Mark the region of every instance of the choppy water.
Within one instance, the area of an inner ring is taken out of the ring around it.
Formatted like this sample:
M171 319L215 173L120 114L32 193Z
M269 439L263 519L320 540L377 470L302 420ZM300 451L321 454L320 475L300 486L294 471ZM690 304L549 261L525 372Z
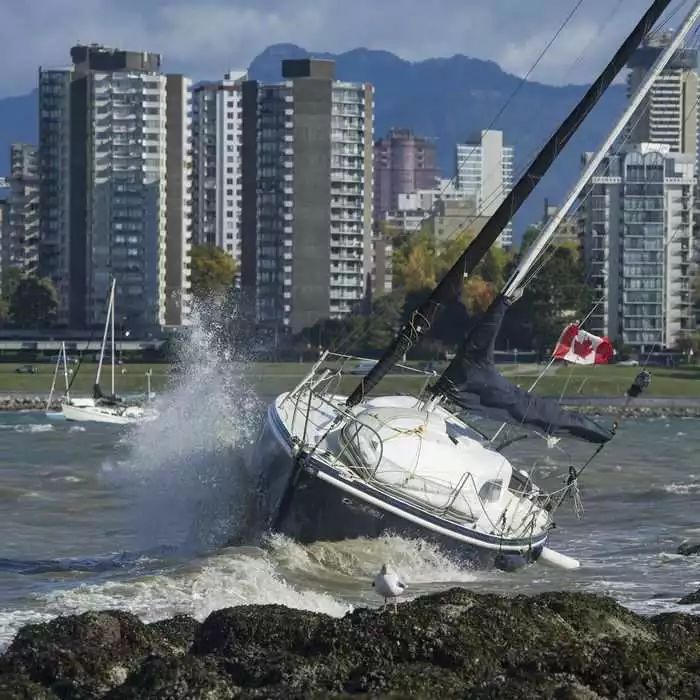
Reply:
M0 649L21 625L61 614L116 607L130 610L150 621L183 612L201 619L215 608L244 603L279 603L340 616L356 605L376 604L369 582L384 561L391 562L408 584L411 596L459 584L476 590L525 593L549 589L581 590L607 593L642 613L676 609L675 599L700 587L700 557L682 557L673 553L684 538L700 541L700 426L699 420L647 419L624 423L618 436L587 471L582 494L586 515L578 521L568 506L562 512L550 545L581 560L582 569L568 573L537 565L512 574L461 569L425 543L396 538L303 546L279 536L269 537L261 547L223 547L239 519L242 461L255 429L262 404L239 379L229 381L222 368L200 361L194 346L191 375L161 399L161 419L135 429L96 424L75 425L46 417L43 413L0 413ZM557 482L565 472L568 456L558 448L547 450L537 444L541 472Z

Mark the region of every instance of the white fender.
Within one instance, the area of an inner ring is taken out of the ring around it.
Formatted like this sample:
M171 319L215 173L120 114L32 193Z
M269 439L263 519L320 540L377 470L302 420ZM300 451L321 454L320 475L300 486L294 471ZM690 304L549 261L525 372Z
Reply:
M580 563L578 560L556 551L550 548L545 546L542 550L538 559L539 561L556 568L567 570L574 570L580 568Z

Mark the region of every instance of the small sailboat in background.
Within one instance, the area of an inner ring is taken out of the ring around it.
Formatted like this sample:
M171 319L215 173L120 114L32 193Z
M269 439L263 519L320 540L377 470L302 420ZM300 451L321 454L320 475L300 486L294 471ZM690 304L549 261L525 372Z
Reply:
M143 406L133 403L129 403L116 395L115 380L115 366L116 360L115 347L114 316L116 280L112 280L108 307L92 398L75 398L70 396L67 391L62 407L62 414L69 421L87 421L125 425L154 419L158 416L153 409L146 410ZM111 392L107 395L103 394L100 383L108 337L110 341L111 355Z

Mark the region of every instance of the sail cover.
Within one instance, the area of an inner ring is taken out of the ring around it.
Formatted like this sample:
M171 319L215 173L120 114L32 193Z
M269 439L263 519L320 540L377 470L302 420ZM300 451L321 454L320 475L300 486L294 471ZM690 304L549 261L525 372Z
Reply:
M523 424L538 428L548 435L568 435L596 443L605 443L613 437L613 433L585 416L562 409L556 400L539 397L512 384L497 371L494 364L495 341L510 301L500 294L493 302L480 321L467 331L463 344L448 368L435 385L434 390L468 411L479 413L491 419L514 424Z

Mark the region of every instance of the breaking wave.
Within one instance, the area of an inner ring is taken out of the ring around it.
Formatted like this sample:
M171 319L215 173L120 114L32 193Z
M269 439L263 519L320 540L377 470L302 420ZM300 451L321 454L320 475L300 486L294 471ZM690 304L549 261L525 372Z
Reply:
M169 543L199 551L221 546L234 534L246 488L245 467L247 452L255 434L259 412L259 402L245 377L246 363L231 361L237 350L231 348L218 324L199 316L177 349L177 364L180 370L166 391L159 394L154 403L158 414L157 420L133 426L121 439L127 453L125 460L103 465L103 474L134 490L133 522L140 538L136 545L144 548Z

